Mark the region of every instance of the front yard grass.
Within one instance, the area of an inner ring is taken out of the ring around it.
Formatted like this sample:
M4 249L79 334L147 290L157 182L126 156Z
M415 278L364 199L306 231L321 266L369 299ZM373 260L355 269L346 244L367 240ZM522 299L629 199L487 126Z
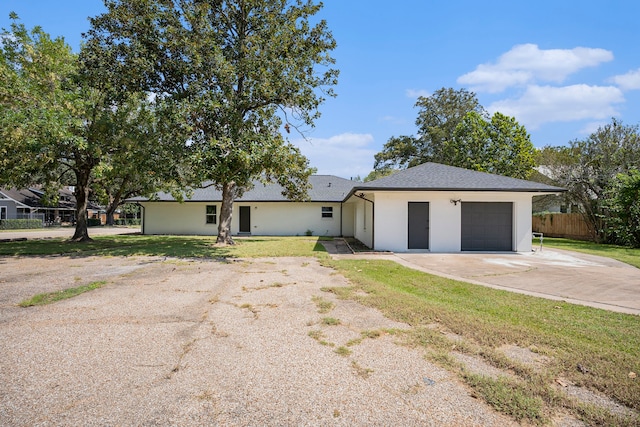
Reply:
M559 409L569 411L589 425L640 425L640 417L626 417L595 409L573 401L558 391L556 380L566 381L602 393L630 408L640 411L640 380L630 377L630 372L640 373L640 317L502 291L434 276L404 267L394 262L381 260L328 260L324 261L351 280L353 287L329 289L342 298L347 298L381 310L387 318L409 324L412 328L402 333L406 344L423 348L431 359L458 373L476 392L497 409L510 415L516 420L537 424L546 424ZM481 358L487 363L511 373L512 377L493 379L479 376L465 370L451 355L452 350ZM497 349L505 345L516 345L546 357L547 363L535 367L509 359Z
M63 255L88 256L161 256L191 258L239 258L301 256L312 256L325 251L324 247L319 243L324 237L271 237L267 236L236 238L236 246L218 246L215 242L216 238L209 236L165 236L143 235L113 235L94 237L92 242L84 243L71 242L65 239L50 239L4 242L0 242L0 256Z

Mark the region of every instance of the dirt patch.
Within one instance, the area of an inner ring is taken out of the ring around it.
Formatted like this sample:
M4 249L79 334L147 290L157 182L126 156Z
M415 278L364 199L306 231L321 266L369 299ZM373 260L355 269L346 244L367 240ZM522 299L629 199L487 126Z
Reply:
M516 345L505 345L497 349L506 355L510 359L518 362L523 364L535 367L544 365L549 361L548 357L537 353L528 348L524 348Z

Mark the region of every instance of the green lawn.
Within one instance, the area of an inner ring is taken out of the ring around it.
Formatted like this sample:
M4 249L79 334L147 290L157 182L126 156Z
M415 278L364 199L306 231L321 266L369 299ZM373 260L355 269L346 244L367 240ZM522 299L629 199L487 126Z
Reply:
M546 247L569 250L595 255L607 257L618 260L636 267L640 268L640 249L613 245L598 244L593 242L567 239L545 237L543 240L543 248ZM534 238L533 242L534 248L539 244L539 240Z
M215 244L215 237L205 236L160 236L138 235L114 235L93 237L93 242L83 243L70 242L65 239L54 239L32 240L13 242L0 242L0 255L18 256L41 255L54 255L58 254L80 256L84 255L127 256L164 256L190 258L264 257L297 256L310 256L325 251L323 246L319 243L320 237L259 237L237 238L235 246L219 246Z
M640 317L521 295L434 276L404 267L391 261L360 260L324 261L351 280L354 287L329 289L340 297L351 299L380 310L389 318L411 325L411 330L401 333L409 345L423 347L431 359L455 371L483 397L498 409L522 421L543 425L561 408L583 418L590 425L640 425L640 418L619 418L606 412L573 403L555 391L555 379L561 377L590 389L599 391L630 407L640 410L640 380L628 377L630 372L640 373ZM452 347L457 351L483 358L486 362L515 374L512 380L493 380L464 371L450 356ZM535 369L508 359L496 349L503 345L517 345L548 357L550 362ZM462 338L461 342L448 338L444 333L453 333ZM578 365L585 366L589 372L583 373L576 369Z

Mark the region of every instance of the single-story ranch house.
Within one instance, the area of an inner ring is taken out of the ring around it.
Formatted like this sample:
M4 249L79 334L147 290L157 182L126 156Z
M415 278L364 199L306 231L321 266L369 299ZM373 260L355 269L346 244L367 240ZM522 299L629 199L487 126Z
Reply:
M425 163L370 182L363 183L327 175L315 175L310 178L309 202L290 202L281 194L282 188L275 184L264 185L259 183L234 202L231 233L237 235L295 235L346 236L356 238L374 250L401 252L516 251L531 252L531 231L532 195L559 193L566 190L544 184L433 163ZM131 199L143 207L143 234L173 234L216 235L222 195L212 186L194 190L192 197L182 203L163 193L153 200L140 198Z

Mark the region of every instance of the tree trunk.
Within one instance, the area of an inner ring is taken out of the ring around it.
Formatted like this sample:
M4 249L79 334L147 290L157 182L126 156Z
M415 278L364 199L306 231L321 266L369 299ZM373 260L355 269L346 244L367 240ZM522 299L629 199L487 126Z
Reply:
M230 244L231 245L235 244L231 236L231 227L233 204L235 196L236 190L235 182L232 182L223 184L222 204L219 218L218 233L216 243Z
M87 210L89 194L89 186L90 172L87 173L80 171L76 173L76 187L74 193L76 200L76 225L75 232L71 240L75 242L87 242L92 241L88 234Z
M108 205L106 209L106 225L111 226L115 225L114 214L115 212L120 203L120 198L117 196L113 197L110 197L110 200Z

